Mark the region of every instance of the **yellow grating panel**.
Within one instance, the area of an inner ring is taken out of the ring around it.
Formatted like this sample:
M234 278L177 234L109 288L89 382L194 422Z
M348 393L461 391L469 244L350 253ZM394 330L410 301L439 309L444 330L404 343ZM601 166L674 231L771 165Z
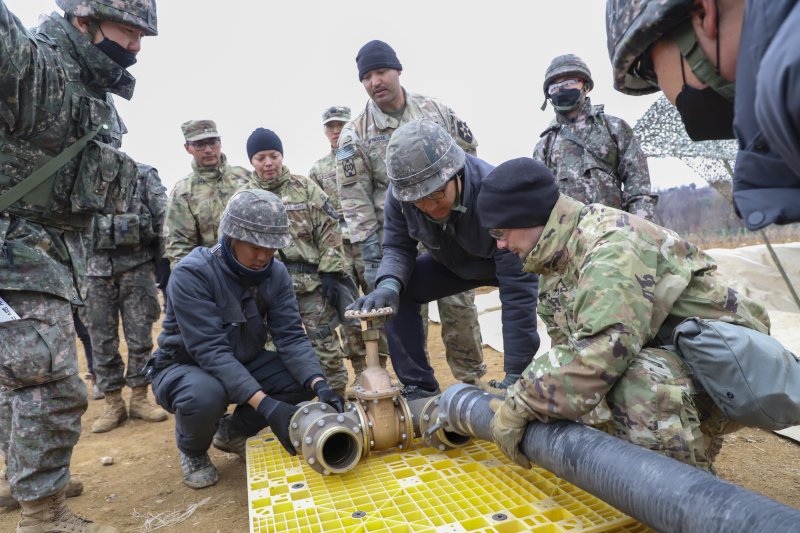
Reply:
M250 533L286 532L383 532L388 533L419 532L440 533L481 532L509 533L530 531L540 533L585 532L646 532L650 530L602 501L541 468L525 470L508 461L493 443L475 440L464 448L442 452L416 444L403 454L395 450L372 455L345 475L323 476L310 469L300 458L289 456L275 439L269 434L248 439L247 460Z

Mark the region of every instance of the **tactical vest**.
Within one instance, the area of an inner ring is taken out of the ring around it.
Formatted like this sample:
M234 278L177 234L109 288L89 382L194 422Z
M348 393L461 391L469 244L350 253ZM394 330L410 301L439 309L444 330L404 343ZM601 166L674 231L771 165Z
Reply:
M127 213L121 214L105 214L96 216L94 220L93 238L94 248L98 250L111 250L121 248L130 248L152 244L158 237L153 226L152 215L149 208L142 200L147 184L148 179L147 172L141 172L138 176L129 208Z
M0 197L79 139L94 131L98 132L79 154L65 162L39 185L8 207L9 212L24 219L65 230L82 230L88 227L95 214L125 213L130 201L137 174L136 161L114 147L120 145L123 127L110 100L100 99L81 81L80 65L65 58L63 68L65 79L63 96L60 108L55 112L49 110L41 112L44 118L35 128L36 132L24 137L0 131ZM38 33L37 40L49 46L54 45L47 36Z

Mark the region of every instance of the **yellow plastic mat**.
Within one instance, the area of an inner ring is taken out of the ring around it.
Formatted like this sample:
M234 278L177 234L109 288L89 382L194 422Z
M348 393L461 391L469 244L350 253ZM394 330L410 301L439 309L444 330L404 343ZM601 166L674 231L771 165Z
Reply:
M476 440L463 448L442 452L416 444L412 449L401 453L395 450L371 455L348 474L323 476L310 469L299 457L290 457L270 434L248 439L247 460L250 529L252 533L283 532L380 532L393 533L414 532L451 533L472 531L506 533L529 531L541 533L622 531L627 532L644 532L650 530L604 502L541 468L525 470L508 461L494 444Z

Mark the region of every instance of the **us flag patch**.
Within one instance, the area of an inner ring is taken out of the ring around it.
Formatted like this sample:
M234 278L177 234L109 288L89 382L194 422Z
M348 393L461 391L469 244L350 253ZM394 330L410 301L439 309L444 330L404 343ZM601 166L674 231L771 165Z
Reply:
M353 145L348 145L338 149L336 153L336 157L337 161L345 160L354 156L355 152Z

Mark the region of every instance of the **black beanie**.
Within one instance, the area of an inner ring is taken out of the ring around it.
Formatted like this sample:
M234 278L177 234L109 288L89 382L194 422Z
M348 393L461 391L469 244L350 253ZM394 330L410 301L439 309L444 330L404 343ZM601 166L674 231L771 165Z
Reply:
M545 225L559 197L559 190L553 175L545 165L531 158L524 157L506 161L495 168L483 179L477 202L478 215L484 228L494 229L527 228Z
M264 150L275 150L283 154L283 147L280 138L271 130L263 128L258 128L252 132L247 141L246 146L248 156L248 160L252 160L253 155Z
M398 70L402 70L402 66L399 61L395 52L387 43L379 40L372 40L361 47L356 58L359 74L359 81L361 81L368 72L375 69L384 68L389 68Z

